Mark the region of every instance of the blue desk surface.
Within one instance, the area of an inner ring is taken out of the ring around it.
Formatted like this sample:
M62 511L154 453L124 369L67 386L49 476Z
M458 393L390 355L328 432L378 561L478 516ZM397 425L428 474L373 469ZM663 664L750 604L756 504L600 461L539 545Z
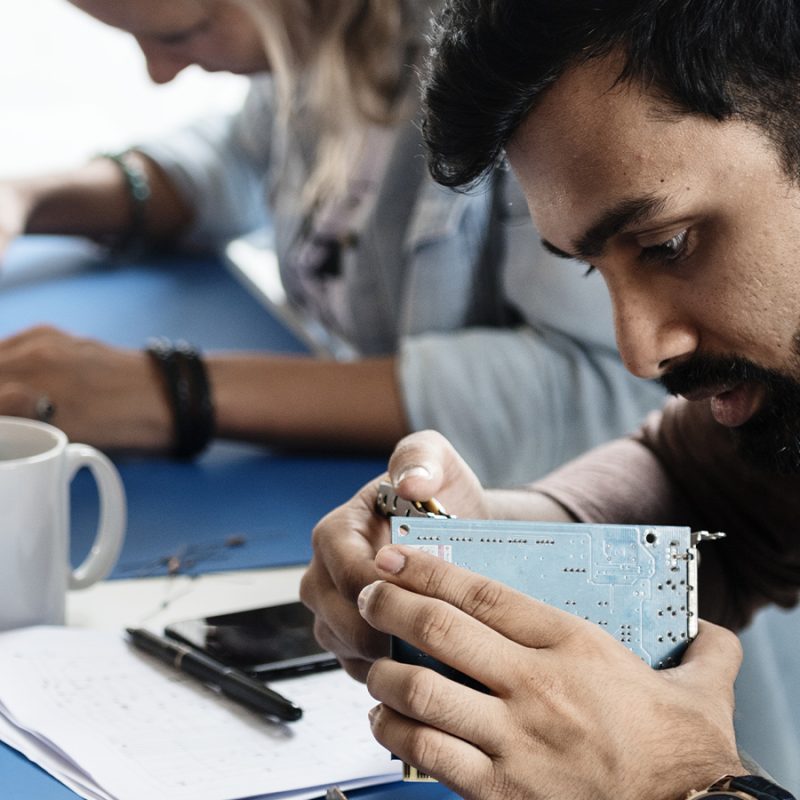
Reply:
M129 516L126 544L113 577L129 577L164 574L166 558L177 553L193 572L304 563L310 556L309 533L317 520L385 467L385 459L277 453L249 445L219 443L194 463L180 463L167 459L115 458L126 488ZM215 258L170 257L156 261L109 264L98 250L78 240L29 236L13 244L0 273L0 338L39 323L54 324L76 334L95 337L120 346L142 346L150 335L184 338L205 349L261 349L301 353L305 348L231 277ZM74 800L76 795L11 749L0 744L0 783L3 800ZM90 479L79 475L73 488L73 561L80 560L89 547L88 534L95 529L96 499ZM382 800L399 796L429 800L454 796L437 785L402 786L396 784L353 792L354 797ZM242 547L225 547L225 541L233 535L245 538Z
M79 797L64 785L5 745L0 744L0 796L5 800L75 800ZM387 785L366 788L347 792L347 797L352 800L454 800L458 797L452 792L438 784L412 784L392 783Z

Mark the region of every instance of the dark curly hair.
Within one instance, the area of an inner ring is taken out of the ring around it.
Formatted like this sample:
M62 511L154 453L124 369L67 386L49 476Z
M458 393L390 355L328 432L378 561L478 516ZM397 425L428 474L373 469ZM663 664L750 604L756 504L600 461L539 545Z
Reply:
M481 179L502 156L507 142L541 96L568 68L619 52L624 63L618 81L637 81L663 98L666 107L677 113L704 115L720 121L737 118L759 125L776 148L786 173L794 180L800 179L800 2L796 0L449 0L435 21L423 85L425 120L423 126L432 176L442 184L455 187L470 185Z

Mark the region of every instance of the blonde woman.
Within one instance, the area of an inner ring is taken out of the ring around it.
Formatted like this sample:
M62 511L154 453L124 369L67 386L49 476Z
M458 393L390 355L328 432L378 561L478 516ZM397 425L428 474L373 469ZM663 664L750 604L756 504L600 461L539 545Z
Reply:
M74 438L104 447L195 454L212 434L224 438L386 451L407 431L435 427L456 444L486 484L498 486L527 481L596 444L627 431L663 398L661 388L629 377L615 352L608 300L598 280L583 281L579 267L558 262L542 249L513 178L499 169L489 187L464 196L440 188L426 174L416 123L415 65L420 60L431 2L418 0L72 0L86 12L137 37L153 81L166 83L188 64L254 76L244 108L231 118L206 120L158 141L141 143L113 158L99 158L71 174L14 181L0 186L0 241L23 232L79 233L125 247L171 243L215 247L268 221L272 225L282 278L290 301L352 345L361 358L350 362L261 354L207 354L203 362L212 404L179 409L162 372L166 358L176 358L190 375L186 354L121 350L49 329L27 331L0 346L0 412L41 417L43 396L52 402L46 413ZM85 396L75 397L75 373L80 374Z

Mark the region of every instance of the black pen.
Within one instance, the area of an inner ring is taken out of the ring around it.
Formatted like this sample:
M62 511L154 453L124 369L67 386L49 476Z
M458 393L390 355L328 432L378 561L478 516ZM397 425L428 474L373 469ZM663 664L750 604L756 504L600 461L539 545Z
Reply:
M217 686L223 694L245 705L287 721L295 721L301 718L303 711L288 699L237 669L229 667L192 648L164 638L144 629L128 629L126 629L134 646L157 657L162 661L202 681Z

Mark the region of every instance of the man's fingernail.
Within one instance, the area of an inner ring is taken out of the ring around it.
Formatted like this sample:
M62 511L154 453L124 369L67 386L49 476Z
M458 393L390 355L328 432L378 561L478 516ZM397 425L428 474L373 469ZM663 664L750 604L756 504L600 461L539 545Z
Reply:
M399 573L404 567L406 562L406 558L404 554L395 548L388 546L381 549L377 554L375 560L375 564L381 570L393 574Z
M380 708L380 706L375 706L368 711L368 715L370 726L374 727Z
M368 601L370 595L376 585L382 581L376 581L365 586L358 595L357 602L359 612L363 614L366 608Z
M393 485L397 486L403 481L408 478L417 477L428 479L432 477L431 471L426 467L422 465L414 465L405 468L395 477L393 477Z

